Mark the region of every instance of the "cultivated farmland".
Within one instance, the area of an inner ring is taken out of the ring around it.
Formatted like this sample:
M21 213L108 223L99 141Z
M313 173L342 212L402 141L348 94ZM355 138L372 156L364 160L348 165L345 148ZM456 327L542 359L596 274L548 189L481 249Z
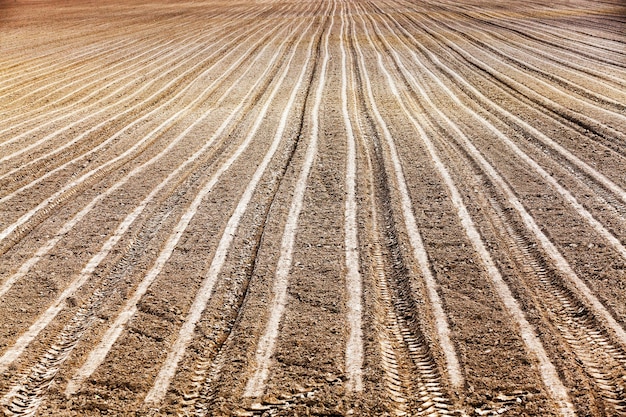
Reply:
M9 416L306 416L626 416L626 9L622 0L467 0L172 1L168 0L0 0L0 413Z

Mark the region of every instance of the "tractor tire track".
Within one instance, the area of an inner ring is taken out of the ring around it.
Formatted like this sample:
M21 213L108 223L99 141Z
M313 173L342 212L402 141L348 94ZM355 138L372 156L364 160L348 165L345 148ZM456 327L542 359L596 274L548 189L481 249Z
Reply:
M508 236L510 250L520 271L520 276L527 277L531 269L539 287L546 292L537 294L537 300L547 300L545 310L557 324L557 328L562 331L564 338L579 358L589 376L593 379L611 411L606 412L622 414L626 409L624 405L624 380L620 375L625 375L623 366L626 355L619 344L612 342L610 337L598 322L593 312L595 308L588 309L561 281L554 282L543 261L542 267L537 259L537 246L511 228L505 221L511 218L494 199L490 199L491 204L497 214L491 217L491 222L500 224L500 228L505 229ZM476 175L492 176L498 187L504 189L509 201L515 201L519 211L521 206L510 190L460 131L430 102L440 117L453 127L457 137L463 139L460 146L475 158L474 163L485 167L486 172ZM425 90L415 91L416 97L427 97ZM525 226L536 231L537 226L531 223ZM522 217L529 219L527 212L521 211ZM547 253L554 252L554 248L548 247ZM571 274L571 271L565 271L566 276ZM557 266L562 262L554 260ZM607 314L600 312L600 317ZM541 236L545 242L545 236Z
M455 184L446 168L422 127L415 119L412 112L407 108L400 94L393 78L384 65L380 52L376 49L376 54L378 58L378 66L385 75L389 87L408 119L412 121L416 131L425 143L430 155L449 190L453 201L466 233L480 257L487 273L491 279L503 303L511 316L517 323L527 348L536 358L540 364L539 368L546 387L561 414L568 416L574 416L575 412L567 391L560 379L543 346L537 336L535 330L526 319L524 314L502 277L474 224L461 197ZM373 45L367 29L364 30L371 45Z
M167 152L175 146L181 139L197 125L203 121L228 95L227 93L233 89L232 86L216 100L215 104L192 124L185 129L182 133L157 155L144 164L136 168L123 178L93 200L60 229L56 236L52 239L44 246L37 251L35 256L24 263L17 273L13 275L7 280L3 284L0 288L0 297L2 297L18 279L22 278L34 264L56 245L61 238L67 233L94 208L96 204L119 189L124 184L133 177L153 164L161 158L167 155ZM252 56L255 50L260 47L261 42L257 42L247 49L241 57L222 73L222 75L209 85L205 92L209 92L214 93L221 84L232 74L241 67L245 60ZM188 165L192 161L204 152L210 148L211 142L208 142L189 159L184 165ZM253 59L249 65L253 65L255 61Z
M369 153L368 162L372 167L370 174L377 189L372 193L379 208L372 208L373 225L377 227L376 217L380 215L384 232L379 237L374 234L373 271L377 284L379 316L377 320L382 331L378 336L380 341L382 364L386 374L385 383L395 415L451 415L451 404L442 379L442 373L434 360L415 314L417 310L407 278L408 272L399 247L393 210L390 205L391 199L381 142L375 133ZM394 150L390 135L376 105L372 92L361 48L356 43L353 47L355 61L359 63L357 79L361 80L363 86L360 90L368 93L358 101L369 104L361 111L374 133L381 126L388 146ZM446 332L440 334L440 343L444 344L449 376L453 385L459 387L462 383L458 362L447 334L448 327L444 316L438 318L438 329L444 328ZM418 236L411 241L418 257L425 280L433 280L423 246L413 218L413 232L409 236ZM409 196L395 155L395 175L406 200ZM436 315L441 308L441 301L430 283L429 296ZM410 208L403 212L405 223L411 224ZM353 39L357 39L354 32L356 24L353 20ZM368 115L374 112L375 120Z
M394 56L397 69L405 78L405 83L414 89L413 93L416 101L420 98L427 102L432 110L427 109L425 115L434 113L447 124L461 143L463 148L480 164L488 175L493 178L500 188L504 189L508 199L520 213L528 229L534 233L554 262L572 282L576 283L589 302L596 310L596 314L605 320L621 342L626 346L626 334L622 327L592 294L589 289L576 275L556 248L539 228L510 188L458 127L434 105L426 93L398 59L397 54L390 52L390 55ZM517 154L532 166L534 162L519 150L510 140L500 133L499 138L513 149L517 149ZM470 112L474 118L485 123L486 127L497 133L496 129L487 125L486 121L475 113ZM588 212L584 212L579 205L573 205L577 212L581 213L582 217L587 218L591 216ZM552 178L534 163L534 167L541 175L542 179ZM569 195L568 191L559 186L554 186L554 182L547 181L560 193ZM607 231L603 229L598 232L604 237ZM431 115L432 122L437 123ZM619 252L619 246L615 249Z
M2 157L1 162L7 161L48 142L52 138L71 129L72 127L89 120L99 114L104 113L109 109L120 107L144 90L148 91L153 86L157 86L160 79L167 81L166 74L175 73L176 68L183 67L188 62L194 59L197 55L210 50L213 45L207 45L201 42L202 37L199 38L197 47L162 64L152 69L145 74L146 76L160 74L158 78L152 80L130 94L124 96L116 102L110 103L105 106L101 106L109 97L116 97L128 87L136 83L136 80L131 80L122 86L102 97L98 101L87 106L78 106L79 103L74 103L71 107L78 107L74 110L64 113L56 118L25 132L12 137L9 141L2 144L3 146L20 140L31 135L46 126L53 126L57 123L71 116L87 112L91 107L98 109L67 125L50 133L25 147L23 145L19 150ZM135 104L130 108L113 116L101 123L98 127L124 114L130 113L134 109L138 109L159 97L168 87L176 84L188 74L192 74L195 69L199 68L218 53L214 52L190 67L184 72L173 79L143 101ZM88 132L97 128L92 127ZM165 72L160 70L167 68ZM172 66L172 62L177 63ZM137 72L141 71L140 67ZM221 49L225 49L225 45Z
M309 174L317 153L317 147L319 116L319 110L326 78L329 56L329 41L331 30L333 26L336 3L334 3L329 26L325 37L322 62L315 93L312 111L311 131L303 166L299 174L284 230L281 242L280 253L273 284L273 296L270 305L270 314L265 331L258 343L253 376L249 378L245 388L244 398L257 398L263 395L270 370L271 360L279 330L279 326L286 306L287 300L288 274L291 268L295 237Z
M594 189L602 190L601 194L618 212L622 212L623 203L626 202L626 192L619 186L543 133L526 122L518 116L514 115L496 103L490 100L450 68L441 63L433 54L427 52L427 57L453 82L466 94L505 123L523 131L526 138L533 138L542 145L550 147L559 160L567 161L566 168L576 173L578 177L584 177L587 185ZM435 74L422 65L421 68L428 73L439 85L456 103L460 103L459 98L437 78ZM416 63L420 62L416 55L412 53L413 58ZM504 140L510 142L500 132L499 135ZM493 127L486 125L490 130L495 131ZM412 38L412 46L416 38Z

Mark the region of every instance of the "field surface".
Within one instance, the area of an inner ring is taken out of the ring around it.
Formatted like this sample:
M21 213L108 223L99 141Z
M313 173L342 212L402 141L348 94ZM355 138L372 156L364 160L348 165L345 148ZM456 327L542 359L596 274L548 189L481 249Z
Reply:
M170 1L166 0L0 0L0 415L13 416L626 416L626 9L622 0L467 0Z

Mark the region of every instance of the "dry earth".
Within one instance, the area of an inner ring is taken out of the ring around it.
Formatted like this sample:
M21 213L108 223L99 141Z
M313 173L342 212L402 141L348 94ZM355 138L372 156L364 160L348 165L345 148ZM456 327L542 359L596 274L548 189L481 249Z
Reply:
M500 1L496 0L321 0L317 1L9 0L0 2L0 411L8 416L260 416L496 416L620 416L626 414L626 10L621 0Z

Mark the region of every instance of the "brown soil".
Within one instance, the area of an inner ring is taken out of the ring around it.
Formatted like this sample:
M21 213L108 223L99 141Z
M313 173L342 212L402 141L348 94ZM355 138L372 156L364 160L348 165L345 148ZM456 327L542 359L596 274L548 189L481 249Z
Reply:
M624 2L576 0L546 2L358 0L350 2L196 1L49 1L13 0L0 3L0 416L81 416L112 415L283 416L496 416L626 416L626 39ZM349 264L352 250L358 252L358 271ZM357 242L350 243L349 222L355 223Z

